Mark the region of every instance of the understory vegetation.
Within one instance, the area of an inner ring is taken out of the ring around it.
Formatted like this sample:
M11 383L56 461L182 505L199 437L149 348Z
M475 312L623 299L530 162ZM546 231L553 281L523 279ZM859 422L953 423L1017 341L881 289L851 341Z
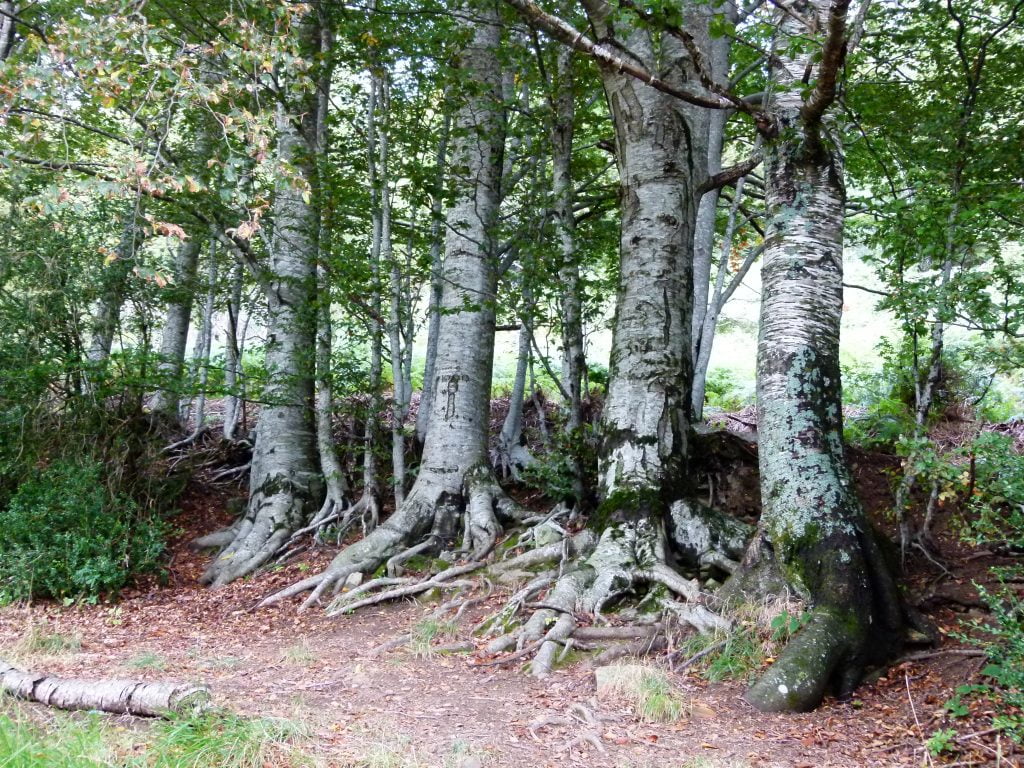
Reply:
M264 768L269 765L285 768L312 768L318 764L297 745L309 739L300 725L284 720L261 718L243 718L229 713L215 712L158 723L139 729L115 725L100 715L49 715L45 724L33 719L31 714L0 707L0 766L7 768L102 768L113 765L131 768ZM0 705L8 704L0 698Z
M299 614L314 611L323 623L394 600L430 603L419 623L373 648L439 664L464 651L473 665L523 669L539 680L626 657L657 656L670 668L746 685L745 700L761 712L809 712L831 696L847 701L866 677L925 650L987 660L953 696L927 750L954 755L965 738L956 719L985 720L984 735L1024 744L1024 343L1024 172L1020 112L1024 97L1024 0L893 1L582 0L374 0L365 7L323 0L0 1L0 609L94 611L189 583L259 616L288 614L298 633L273 659L297 677L321 662ZM154 726L143 741L112 746L126 766L305 760L280 724L221 713ZM681 721L687 707L660 666L641 664L611 686L647 723ZM124 661L143 681L118 700L179 695L147 677L174 673L173 654L137 648ZM61 760L29 720L6 718L9 759ZM52 721L84 756L117 733L89 717ZM935 627L943 602L970 610L953 636ZM42 701L21 671L2 658L6 688ZM588 710L558 719L588 724L583 741L600 751L599 718ZM136 712L78 689L78 704ZM40 628L24 648L63 650ZM970 596L950 592L975 580Z

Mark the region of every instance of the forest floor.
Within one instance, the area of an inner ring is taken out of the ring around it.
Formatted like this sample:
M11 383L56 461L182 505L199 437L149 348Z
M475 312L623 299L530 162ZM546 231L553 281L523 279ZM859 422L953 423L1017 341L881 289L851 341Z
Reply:
M215 702L240 714L284 717L304 724L311 736L304 748L329 766L377 766L398 768L587 766L593 768L695 768L959 765L991 765L1024 766L1007 741L997 744L981 723L956 722L961 739L951 757L933 760L923 746L930 734L949 725L943 706L955 687L973 679L984 659L948 653L901 663L861 687L850 701L827 700L816 712L798 715L762 715L743 701L743 682L708 683L694 670L669 674L686 702L679 722L660 724L639 721L627 706L596 698L594 675L583 661L558 670L548 681L537 681L515 668L483 665L484 651L445 654L412 645L372 657L370 649L415 627L432 609L416 601L373 607L329 620L318 610L299 615L293 602L251 611L258 599L325 565L334 553L328 549L213 592L196 584L207 557L188 550L187 541L224 523L228 492L193 484L184 498L166 584L153 579L127 590L115 604L65 606L48 602L0 608L0 657L24 645L26 634L45 632L69 639L63 652L20 654L22 665L59 676L108 677L205 682L212 688ZM950 636L964 618L983 617L971 579L984 581L993 558L976 556L943 539L943 556L954 577L915 557L908 574L912 593L945 635L939 651L958 647ZM870 508L887 492L886 457L854 456L855 476ZM583 726L547 725L530 729L547 718L566 718L575 703L600 716L598 742L567 747ZM477 613L497 609L503 596L496 594ZM459 639L466 639L471 621L464 621ZM19 711L33 713L34 707L18 704Z

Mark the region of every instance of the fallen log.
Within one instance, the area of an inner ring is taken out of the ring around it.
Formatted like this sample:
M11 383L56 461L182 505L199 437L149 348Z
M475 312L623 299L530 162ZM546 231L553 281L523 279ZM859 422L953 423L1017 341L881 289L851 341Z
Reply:
M0 659L0 690L18 698L62 709L95 710L112 713L151 717L163 717L173 714L203 709L209 705L210 695L207 686L175 683L153 683L124 680L91 680L65 679L23 671Z

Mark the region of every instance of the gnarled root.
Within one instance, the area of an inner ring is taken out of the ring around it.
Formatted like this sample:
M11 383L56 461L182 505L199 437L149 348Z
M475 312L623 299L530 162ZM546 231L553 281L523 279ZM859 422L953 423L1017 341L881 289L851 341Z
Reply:
M866 524L829 539L823 538L801 555L799 562L779 564L784 574L791 576L796 565L803 565L804 585L810 584L810 621L791 639L774 664L747 693L747 700L762 711L808 711L818 705L828 689L842 696L848 695L860 681L867 668L883 664L895 657L907 642L927 635L908 631L917 627L927 629L905 605L891 576L873 531ZM765 573L772 571L771 564L749 562L744 567ZM770 547L751 547L763 557L774 558Z
M272 559L287 543L293 530L301 526L306 518L311 492L309 487L303 487L277 476L270 479L254 493L245 515L234 527L234 535L230 542L217 556L201 577L201 582L214 587L222 586L253 572Z
M300 607L301 612L320 601L321 597L330 590L336 594L353 573L371 573L388 559L406 549L411 541L423 536L429 532L440 502L441 493L428 486L432 492L425 491L421 485L420 490L414 490L401 506L390 518L362 539L343 549L323 572L300 581L263 599L257 607L264 607L307 591L313 590Z
M559 655L580 629L581 614L592 614L599 619L604 607L634 590L640 584L659 584L690 602L675 609L675 602L664 598L661 605L672 610L676 617L701 631L728 626L726 620L702 606L698 584L681 576L666 563L664 526L644 519L614 524L605 530L592 551L573 561L563 556L560 575L542 574L512 597L507 606L488 625L493 628L506 629L512 614L522 605L536 609L520 629L500 635L487 648L493 654L516 648L515 653L488 663L508 663L533 654L530 672L537 677L549 676ZM531 604L526 602L535 593L550 583L554 584L541 601Z
M402 562L416 554L440 554L457 538L460 515L465 519L463 543L459 554L468 555L472 562L479 563L491 552L501 531L499 516L513 521L524 516L522 510L502 491L486 468L479 467L465 473L462 494L451 493L440 483L421 477L407 498L391 517L360 540L342 550L323 573L300 581L264 599L258 608L312 590L299 609L304 610L320 601L325 594L337 594L351 575L372 573L382 564L388 563L389 578L395 580ZM413 594L438 585L417 589L417 585L428 582L436 577L419 582L393 581L387 584L378 583L373 586L389 586L413 591L393 595ZM332 605L331 613L352 610L353 606L344 602Z
M668 535L674 551L683 563L704 573L713 569L726 574L732 574L738 567L747 545L754 533L754 527L695 500L678 500L670 505L668 519Z
M332 616L374 604L404 597L409 597L438 588L442 589L467 588L475 586L474 582L455 578L480 569L485 565L481 562L471 562L464 565L452 567L426 579L402 578L385 578L375 579L335 598L327 609L327 615ZM390 587L372 595L367 594L377 589Z

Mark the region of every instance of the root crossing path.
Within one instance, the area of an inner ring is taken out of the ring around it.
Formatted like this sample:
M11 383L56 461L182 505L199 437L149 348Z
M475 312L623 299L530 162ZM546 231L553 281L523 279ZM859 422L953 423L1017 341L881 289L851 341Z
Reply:
M169 587L143 586L116 605L63 608L46 604L0 607L0 649L24 649L26 628L76 639L81 645L60 653L22 656L17 663L65 678L108 676L157 681L168 677L206 682L216 693L217 702L243 715L279 716L302 722L312 735L309 748L331 765L357 766L382 753L417 759L416 766L450 766L459 754L475 757L483 767L517 768L576 765L597 768L674 764L701 757L711 767L855 766L915 764L914 744L903 746L912 721L903 687L865 689L863 707L828 702L818 713L796 716L760 715L741 702L742 684L708 685L695 676L672 676L686 707L679 722L665 724L645 723L625 704L596 701L592 672L582 663L556 668L546 681L535 680L512 666L479 665L484 640L470 641L471 653L441 651L467 638L441 634L424 644L425 623L439 605L391 602L330 619L319 610L297 615L289 604L249 612L259 596L295 581L301 573L325 566L323 557L293 563L280 571L210 592L194 584L204 560L182 546L175 559ZM502 609L510 595L500 584L484 602L470 606L461 623L467 627ZM572 712L590 712L598 726L577 724ZM405 643L375 654L383 640L405 636ZM576 741L580 726L593 733L603 752L589 739ZM10 700L0 706L27 706Z

